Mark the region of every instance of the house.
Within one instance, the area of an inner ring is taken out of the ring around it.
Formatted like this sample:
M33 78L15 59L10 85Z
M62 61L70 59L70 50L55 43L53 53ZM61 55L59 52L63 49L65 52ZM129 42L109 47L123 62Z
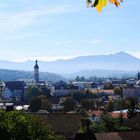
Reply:
M77 134L75 139L73 140L139 140L140 136L140 132L110 132L106 133L94 133L96 134L92 133L87 134L89 133L81 133Z
M10 100L19 101L23 101L24 87L24 82L22 81L7 81L9 82L5 82L5 87L3 92L3 96L2 94L4 100L7 100L5 101Z
M135 86L137 87L131 87L123 88L123 99L125 99L129 97L138 97L138 98L140 102L140 86Z
M54 91L55 96L59 97L62 96L67 96L67 95L76 93L80 90L76 89L67 89L61 88L59 89L55 89L55 93Z
M89 116L88 117L91 121L98 122L100 117L103 113L103 111L88 111L85 113ZM115 112L110 112L109 115L113 118L118 118L122 115L123 118L126 119L127 119L127 111L113 111Z
M13 103L9 103L11 102L7 103L0 103L0 109L2 109L6 110L7 108L12 106L13 108Z
M39 114L45 123L51 127L54 132L58 135L65 137L67 139L74 139L80 124L82 117L83 116L79 114L75 114L59 113L51 113L49 114Z
M110 112L109 115L113 118L120 118L122 115L122 118L127 119L127 112Z
M96 139L94 140L139 140L140 138L140 132L112 132L108 133L95 133L95 135Z
M88 119L89 119L93 122L98 122L100 117L103 112L104 111L86 111L87 116L88 114Z
M99 90L98 94L100 94L100 96L105 95L114 95L114 90Z
M3 93L3 97L2 98L7 101L9 101L13 99L13 92L9 89L6 87L5 86Z
M80 89L91 89L93 85L93 82L74 82L72 83L75 87L76 86Z
M4 82L0 81L0 100L2 98L2 94L5 86Z

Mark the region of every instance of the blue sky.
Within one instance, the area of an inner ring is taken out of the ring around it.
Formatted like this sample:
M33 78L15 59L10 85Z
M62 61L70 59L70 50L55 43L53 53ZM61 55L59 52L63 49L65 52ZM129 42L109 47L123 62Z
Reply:
M140 58L140 11L139 9L140 5L140 1L136 0L125 0L119 8L117 8L113 5L108 4L103 10L100 14L94 9L86 7L85 0L0 0L0 60L17 61L22 61L40 59L38 60L50 61L62 58L62 59L66 59L71 58L77 56L85 55L89 55L108 54L123 51L127 52L135 56Z

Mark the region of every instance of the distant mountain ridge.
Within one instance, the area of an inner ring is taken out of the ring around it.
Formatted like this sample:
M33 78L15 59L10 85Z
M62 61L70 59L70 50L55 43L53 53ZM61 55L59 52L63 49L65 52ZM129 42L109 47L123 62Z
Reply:
M39 63L40 71L47 72L60 73L66 73L70 74L75 73L79 71L86 70L92 70L101 69L114 70L133 71L137 71L140 67L140 59L137 58L127 53L123 52L121 52L117 53L108 55L95 55L85 56L81 56L66 60L59 60L51 62L47 62L41 61L37 62ZM14 62L0 61L0 68L2 69L21 70L32 71L34 66L34 61L18 62Z
M84 76L86 78L93 77L91 76L95 77L93 76L98 77L105 77L103 78L114 77L120 78L125 77L131 77L135 78L133 77L137 78L138 71L129 71L113 70L101 69L98 69L94 70L85 70L79 71L75 73L69 74L65 74L61 76L65 77L69 79L72 79L76 77L77 76Z
M31 71L26 71L14 70L0 69L0 80L5 81L17 80L32 79L30 80L34 79L34 73ZM56 82L61 80L66 81L66 79L59 75L52 73L44 72L40 72L39 74L40 80L42 80Z

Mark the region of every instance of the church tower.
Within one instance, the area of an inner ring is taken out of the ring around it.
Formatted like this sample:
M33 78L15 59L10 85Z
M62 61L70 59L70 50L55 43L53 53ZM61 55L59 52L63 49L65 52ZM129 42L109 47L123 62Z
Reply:
M140 80L140 72L138 70L138 76L137 74L138 78L137 76L138 80Z
M34 78L36 83L40 82L39 81L39 70L38 61L36 59L34 69Z

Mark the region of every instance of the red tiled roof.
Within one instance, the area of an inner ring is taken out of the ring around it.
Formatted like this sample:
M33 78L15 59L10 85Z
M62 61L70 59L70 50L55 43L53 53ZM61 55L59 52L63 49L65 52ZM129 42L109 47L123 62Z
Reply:
M109 94L113 94L114 92L114 90L101 90L98 92L104 92Z
M140 131L138 132L119 132L105 133L96 133L95 135L97 140L140 140Z
M104 111L88 111L85 113L89 116L95 115L99 117L103 112ZM108 114L112 116L111 117L115 118L119 118L120 117L120 113L115 113L112 112ZM127 118L127 113L123 113L123 118Z
M119 118L120 117L120 113L111 113L113 112L109 113L110 114L112 118ZM123 118L127 118L127 113L121 113L123 114Z
M103 112L104 111L88 111L85 113L89 116L96 115L96 116L100 116Z
M79 114L75 114L59 113L53 113L51 114L41 115L40 113L40 115L44 122L51 127L54 132L59 135L63 135L66 138L71 138L76 134L78 126L79 126L82 118L83 117Z

